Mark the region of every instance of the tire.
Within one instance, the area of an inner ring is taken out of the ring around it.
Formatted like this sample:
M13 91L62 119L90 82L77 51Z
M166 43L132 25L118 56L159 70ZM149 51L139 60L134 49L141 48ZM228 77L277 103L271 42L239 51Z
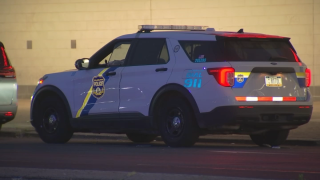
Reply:
M161 136L163 140L168 146L173 147L186 147L193 146L199 137L199 128L195 120L194 115L191 108L188 104L182 97L178 96L171 96L166 98L160 106L157 117L158 125Z
M136 133L128 133L126 134L128 138L128 139L134 142L139 143L148 143L153 141L157 136L157 135L144 134Z
M0 131L2 127L2 124L0 124Z
M66 109L63 103L58 97L54 96L50 96L44 98L37 106L35 110L34 119L35 128L40 137L44 142L49 143L65 143L69 141L73 135L73 130L70 126Z
M251 138L254 143L260 146L263 146L264 144L268 144L271 146L278 146L282 144L287 138L289 134L289 130L283 130L279 131L269 131L265 133L259 134L254 134L250 135Z

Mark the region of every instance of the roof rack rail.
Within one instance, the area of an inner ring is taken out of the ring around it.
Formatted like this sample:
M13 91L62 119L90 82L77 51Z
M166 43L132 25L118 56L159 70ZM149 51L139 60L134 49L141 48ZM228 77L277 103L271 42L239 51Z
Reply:
M138 33L145 32L151 32L153 30L182 30L199 31L203 31L207 29L209 27L207 26L198 26L180 25L138 25L138 29L139 29Z

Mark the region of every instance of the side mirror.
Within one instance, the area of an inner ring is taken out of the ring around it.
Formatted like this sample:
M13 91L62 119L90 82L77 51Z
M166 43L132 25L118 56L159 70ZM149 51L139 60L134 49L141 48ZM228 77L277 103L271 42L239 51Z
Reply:
M87 69L89 65L89 60L86 58L81 58L83 59L79 59L75 61L75 67L80 70Z

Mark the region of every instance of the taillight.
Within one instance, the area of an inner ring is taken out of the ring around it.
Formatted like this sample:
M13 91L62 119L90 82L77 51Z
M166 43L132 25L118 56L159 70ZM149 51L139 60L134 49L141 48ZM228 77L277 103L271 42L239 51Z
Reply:
M306 87L309 87L311 84L311 70L308 68L306 68L305 73L305 79Z
M310 106L299 106L299 108L310 108Z
M8 117L9 116L13 116L13 113L11 112L6 112L4 115Z
M3 61L3 66L8 66L9 64L8 65L8 60L5 52L4 47L1 47L1 53L3 57L4 63Z
M228 87L232 87L234 84L234 72L235 72L234 68L229 67L225 67L223 68L211 68L207 69L208 73L208 74L213 75L218 83L223 86Z
M0 77L13 78L17 77L16 76L14 68L11 66L8 66L4 67L0 67Z

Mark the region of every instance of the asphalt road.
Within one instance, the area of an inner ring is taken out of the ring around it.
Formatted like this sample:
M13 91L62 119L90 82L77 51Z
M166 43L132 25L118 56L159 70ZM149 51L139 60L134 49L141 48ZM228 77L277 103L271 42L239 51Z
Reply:
M312 118L307 124L303 125L296 129L290 131L290 133L288 139L291 140L297 140L320 141L320 130L319 132L320 126L320 101L316 101L318 102L314 102L314 107L313 111ZM19 99L18 102L18 111L17 115L14 120L8 123L4 124L1 131L4 132L4 131L11 132L20 131L27 132L34 131L34 128L31 126L30 121L30 100L28 99ZM235 137L237 136L223 135L225 136L220 136L217 138L229 138L227 139L239 138L244 139L242 138L251 139L247 136L243 136ZM216 136L215 136L211 138L218 137ZM209 137L211 136L206 136Z
M68 143L63 145L45 144L38 137L32 136L3 137L3 132L24 132L35 133L29 121L29 100L19 100L18 114L14 120L4 125L0 133L0 180L69 179L67 180L83 179L127 179L131 180L158 179L192 180L196 179L235 180L252 178L256 179L279 179L316 180L320 179L320 146L306 146L301 143L296 143L295 139L303 142L320 140L320 102L316 102L312 118L309 123L291 131L288 138L290 142L278 149L257 147L253 144L248 136L240 135L208 135L202 138L193 148L172 148L165 146L162 141L156 141L150 144L133 144L125 136L108 134L89 136L80 134L71 139ZM218 140L226 138L223 142Z
M68 175L74 179L83 173L82 180L85 175L92 174L98 175L93 171L104 172L122 172L131 175L121 179L133 179L139 175L140 179L174 179L179 179L178 176L169 177L175 174L180 174L180 179L187 179L187 177L196 177L193 179L207 179L203 177L209 177L209 179L223 179L222 177L229 179L248 178L269 179L297 179L302 180L301 176L308 180L320 179L320 146L283 146L279 149L263 147L258 147L254 145L236 144L221 144L209 142L199 142L194 147L188 148L172 148L165 146L162 141L156 141L150 144L135 144L123 139L82 139L74 138L66 144L45 144L38 138L29 137L17 138L0 138L0 177L7 179L13 178L13 176L23 178L21 170L11 168L41 168L45 170L33 170L33 172L44 172L47 170L55 170L50 174L55 174L56 179L64 177L63 175L59 176L59 170L67 170L76 171ZM103 179L111 178L118 173L109 173L109 175L101 175ZM29 177L37 178L37 173L30 176L31 169L24 170L29 172ZM169 178L163 178L166 174ZM153 175L147 173L158 173Z

